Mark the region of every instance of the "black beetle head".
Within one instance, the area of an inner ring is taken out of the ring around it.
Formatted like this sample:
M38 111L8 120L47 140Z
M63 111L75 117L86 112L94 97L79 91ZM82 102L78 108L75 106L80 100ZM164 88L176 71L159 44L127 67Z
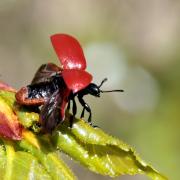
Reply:
M88 94L90 94L96 97L100 97L100 93L101 91L99 87L100 86L98 86L95 84L94 83L90 83L87 88L88 92Z
M105 79L103 79L99 86L93 83L90 83L86 89L88 92L87 93L92 95L96 97L100 97L100 93L109 92L123 92L123 90L115 90L105 91L100 89L101 87L104 83L105 81L106 83L107 79L106 77Z

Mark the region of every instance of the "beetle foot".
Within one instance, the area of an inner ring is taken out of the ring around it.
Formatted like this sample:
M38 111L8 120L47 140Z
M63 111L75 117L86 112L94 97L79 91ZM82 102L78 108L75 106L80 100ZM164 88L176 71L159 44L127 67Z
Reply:
M99 128L99 126L95 125L92 124L92 122L88 122L88 124L94 128Z

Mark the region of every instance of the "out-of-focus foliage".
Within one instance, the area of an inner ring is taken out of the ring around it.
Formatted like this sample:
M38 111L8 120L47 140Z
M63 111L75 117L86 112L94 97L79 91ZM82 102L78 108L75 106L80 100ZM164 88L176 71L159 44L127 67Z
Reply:
M38 67L43 63L50 61L58 64L57 59L49 40L49 35L59 32L69 33L78 38L84 48L89 72L93 74L95 83L99 83L104 77L108 77L109 81L103 86L103 89L123 88L125 92L121 94L104 94L101 99L95 99L89 96L86 100L92 108L93 115L93 119L99 119L94 123L111 133L123 138L123 140L134 146L140 154L158 169L163 172L171 179L180 180L180 174L179 169L180 163L179 152L180 142L179 144L180 114L179 108L180 104L180 86L179 82L180 74L179 47L180 35L180 25L179 21L180 13L180 2L177 0L172 1L168 0L135 1L131 0L122 1L116 0L110 0L98 1L94 0L88 1L80 0L74 1L52 0L54 1L0 0L0 70L1 78L18 89L22 86L26 85L31 81L34 74ZM106 179L106 178L98 176L80 168L75 164L70 163L71 168L74 170L80 179Z

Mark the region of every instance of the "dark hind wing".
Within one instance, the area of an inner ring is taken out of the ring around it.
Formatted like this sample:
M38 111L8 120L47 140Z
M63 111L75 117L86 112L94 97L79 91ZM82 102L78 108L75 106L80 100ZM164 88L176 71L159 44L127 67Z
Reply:
M26 105L36 106L37 105L43 105L51 96L59 87L61 83L62 79L61 74L62 69L54 64L52 63L47 63L49 64L44 64L39 68L34 77L31 84L27 86L20 89L16 94L16 99L19 104Z
M52 63L47 63L49 64L44 64L39 68L34 77L31 84L27 86L20 89L16 94L16 99L19 104L26 105L36 106L43 105L49 98L59 87L59 81L61 81L60 75L62 70L61 68Z
M37 71L31 83L32 84L37 84L45 82L47 82L51 81L52 77L56 75L56 74L61 72L62 70L61 68L56 65L52 63L49 63L41 65L39 69Z
M56 127L59 123L63 122L64 118L63 96L62 95L58 89L56 92L54 92L50 99L44 104L41 110L40 116L40 120L43 128L43 132L44 131L48 133L51 133Z

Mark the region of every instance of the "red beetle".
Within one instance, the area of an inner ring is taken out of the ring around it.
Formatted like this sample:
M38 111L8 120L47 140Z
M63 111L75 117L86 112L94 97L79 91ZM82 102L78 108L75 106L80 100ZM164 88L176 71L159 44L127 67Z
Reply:
M80 44L76 39L69 35L63 34L56 34L51 37L51 41L57 55L62 65L61 67L56 66L56 65L51 63L45 64L40 67L36 73L34 78L31 84L26 87L21 88L16 94L16 98L17 102L23 105L31 105L36 106L43 105L41 109L40 116L40 121L44 130L45 131L51 133L57 125L64 121L66 104L70 110L70 101L74 102L73 103L72 112L73 110L73 116L75 116L77 111L75 99L76 95L83 108L81 115L81 119L84 115L85 109L89 114L88 122L91 123L91 110L88 104L84 101L83 96L89 94L94 95L92 96L100 97L100 93L106 92L123 91L123 90L102 91L100 88L107 79L106 78L98 85L91 83L92 79L92 75L85 71L86 67L86 62L84 54ZM71 127L72 125L72 119L71 120Z

